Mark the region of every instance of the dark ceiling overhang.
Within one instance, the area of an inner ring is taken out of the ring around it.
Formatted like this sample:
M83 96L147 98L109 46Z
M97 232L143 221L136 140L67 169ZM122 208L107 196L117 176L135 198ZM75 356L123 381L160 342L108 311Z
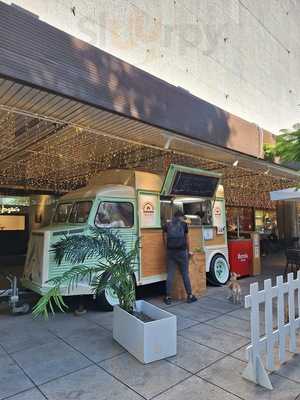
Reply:
M180 88L167 83L101 50L59 30L31 15L16 8L0 2L0 76L51 92L111 112L117 113L196 140L232 149L255 156L261 157L261 134L255 125L233 115L199 98Z

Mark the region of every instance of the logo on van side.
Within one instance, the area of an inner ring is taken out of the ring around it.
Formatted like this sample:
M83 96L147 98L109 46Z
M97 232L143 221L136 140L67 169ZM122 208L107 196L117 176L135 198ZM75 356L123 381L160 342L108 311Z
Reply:
M155 211L153 203L152 203L148 201L145 203L144 203L143 207L143 211L144 215L150 216L150 215L152 216L153 215Z

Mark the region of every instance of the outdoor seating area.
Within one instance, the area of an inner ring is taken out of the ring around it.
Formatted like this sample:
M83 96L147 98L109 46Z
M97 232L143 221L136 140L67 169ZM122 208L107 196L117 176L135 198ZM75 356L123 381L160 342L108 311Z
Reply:
M247 367L245 350L250 341L250 313L242 304L233 304L226 299L228 292L226 287L215 287L209 286L206 294L193 304L188 304L183 301L174 302L171 306L166 306L160 296L148 299L151 303L167 310L177 316L177 356L145 365L139 362L114 341L112 337L112 312L89 311L81 317L75 317L72 313L58 314L47 321L39 319L35 320L29 315L16 317L6 314L2 306L0 316L0 360L1 370L6 367L0 381L0 399L22 400L109 399L141 399L178 400L183 398L196 399L262 399L295 400L300 394L300 370L299 355L293 355L287 351L288 362L270 375L271 382L276 390L269 391L243 379L240 373ZM275 278L274 270L271 275L266 268L266 274L259 277L248 277L240 280L243 295L248 294L250 283L258 280L261 286L264 278ZM300 335L297 335L297 347L300 352ZM264 329L263 319L260 328Z

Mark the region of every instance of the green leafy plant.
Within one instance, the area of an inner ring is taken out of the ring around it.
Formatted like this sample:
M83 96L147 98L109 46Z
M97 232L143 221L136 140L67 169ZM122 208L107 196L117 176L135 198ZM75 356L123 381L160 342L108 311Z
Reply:
M283 161L300 161L300 131L299 124L293 126L295 130L291 131L287 130L282 130L283 133L277 137L275 149L276 155L280 157Z
M265 143L263 147L264 153L264 159L271 162L274 162L276 155L276 145L266 144Z
M134 248L128 250L124 241L115 233L109 229L103 229L92 227L90 229L90 235L73 235L66 237L55 244L52 249L55 253L55 259L58 264L61 264L63 260L75 265L60 276L51 279L47 282L52 286L46 294L42 296L33 309L34 318L43 314L47 319L49 311L55 314L55 307L64 312L67 307L63 299L61 288L70 292L70 290L77 286L79 282L86 281L91 285L94 294L97 295L107 287L117 295L120 307L130 313L133 313L135 302L135 289L134 274L136 258L138 253L138 241L136 241ZM89 260L93 260L93 265L89 266L84 264Z

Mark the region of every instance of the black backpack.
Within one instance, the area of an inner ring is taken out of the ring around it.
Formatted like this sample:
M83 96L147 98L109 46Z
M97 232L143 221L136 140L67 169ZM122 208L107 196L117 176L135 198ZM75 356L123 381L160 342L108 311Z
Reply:
M171 222L167 223L166 227L167 239L167 248L170 249L185 250L187 246L186 239L186 224L180 220L173 219Z

